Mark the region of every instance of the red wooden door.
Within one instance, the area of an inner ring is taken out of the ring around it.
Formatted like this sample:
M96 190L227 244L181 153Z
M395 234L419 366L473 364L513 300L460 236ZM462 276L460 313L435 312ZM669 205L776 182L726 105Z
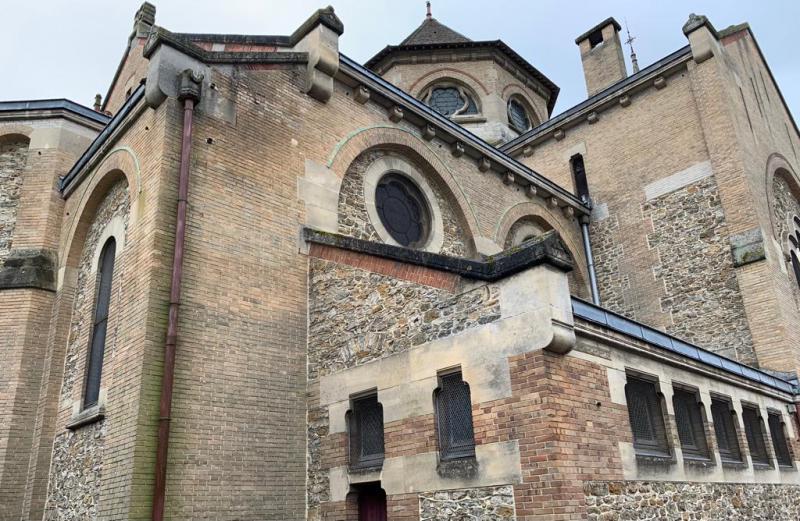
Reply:
M359 493L359 521L387 521L386 508L386 495L382 490L372 491L365 490Z

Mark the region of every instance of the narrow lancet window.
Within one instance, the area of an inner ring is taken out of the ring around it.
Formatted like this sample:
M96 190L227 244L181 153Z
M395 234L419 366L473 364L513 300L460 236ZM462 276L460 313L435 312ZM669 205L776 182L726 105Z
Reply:
M84 409L98 404L100 388L109 314L114 266L115 262L116 244L114 239L110 238L103 247L100 257L97 289L94 312L93 327L87 366L86 381L84 397Z

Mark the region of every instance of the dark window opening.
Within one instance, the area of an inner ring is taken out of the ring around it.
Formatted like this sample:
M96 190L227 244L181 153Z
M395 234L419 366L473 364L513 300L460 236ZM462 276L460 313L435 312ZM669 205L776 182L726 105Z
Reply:
M779 465L784 466L792 466L792 460L781 417L779 413L768 412L768 422L776 458Z
M382 177L377 186L375 196L376 207L380 220L393 239L403 246L413 248L423 246L429 236L430 218L427 203L421 191L410 179L396 173L388 173Z
M711 406L712 416L717 444L722 461L738 462L742 461L740 449L734 421L733 411L729 402L725 400L713 398Z
M376 393L366 396L352 399L351 409L349 413L349 427L350 467L355 468L373 468L382 466L384 458L384 439L382 406L379 402Z
M570 160L576 194L584 203L589 202L589 190L585 167L583 158L581 154L575 154Z
M594 48L602 43L603 39L602 31L603 30L599 29L589 34L590 48Z
M654 382L628 376L628 382L625 387L630 423L636 452L643 455L670 456L660 397Z
M702 412L702 406L696 393L686 390L674 389L673 402L676 424L682 450L684 456L708 458L708 449Z
M387 521L387 512L386 493L380 486L380 482L354 485L358 500L358 521Z
M102 371L107 331L107 326L109 313L115 257L116 244L114 238L109 238L102 249L99 261L99 271L94 312L93 327L87 364L86 379L84 394L84 409L98 404Z
M439 387L435 393L436 413L440 455L441 460L474 457L475 451L475 446L473 426L471 396L468 384L463 381L461 371L444 374L439 376Z
M527 111L520 101L512 98L508 103L507 109L508 111L509 122L513 128L519 132L524 132L530 129L531 127L530 119Z
M794 233L788 236L792 248L790 251L790 260L797 284L800 285L800 219L797 215L793 217L794 229Z
M743 406L742 417L750 454L754 464L769 464L769 459L763 433L761 416L757 408L750 406Z
M448 117L456 115L470 115L478 113L478 108L473 98L463 89L453 86L445 86L441 87L434 87L428 96L427 103L435 110L441 114Z

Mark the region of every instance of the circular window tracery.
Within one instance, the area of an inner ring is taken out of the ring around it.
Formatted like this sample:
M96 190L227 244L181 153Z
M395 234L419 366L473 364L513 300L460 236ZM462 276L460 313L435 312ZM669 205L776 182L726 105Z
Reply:
M479 111L473 95L465 88L457 85L444 83L435 85L429 89L422 97L423 101L439 113L447 117L466 115L477 115Z
M403 246L412 248L421 246L426 243L430 229L430 215L426 201L421 191L410 179L397 172L389 172L382 177L376 186L375 199L375 204L380 220L393 239Z
M521 102L515 98L511 98L508 102L507 109L509 122L512 127L519 132L525 132L531 128L531 121L528 112Z

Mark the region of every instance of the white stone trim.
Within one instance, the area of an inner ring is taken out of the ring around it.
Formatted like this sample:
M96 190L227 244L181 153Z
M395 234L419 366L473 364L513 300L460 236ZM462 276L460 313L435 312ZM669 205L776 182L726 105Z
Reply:
M119 258L125 246L125 224L123 215L115 215L106 225L102 231L96 244L90 269L90 274L95 274L99 266L100 257L103 247L111 236L116 240L115 260Z
M710 161L703 161L667 177L646 185L644 189L646 200L649 201L690 185L706 177L713 175L713 173Z
M430 252L437 253L441 250L444 240L443 220L436 196L424 174L404 159L395 156L385 155L372 162L363 175L363 197L369 219L380 238L384 243L396 246L400 246L385 228L378 214L375 202L375 191L378 183L384 174L392 172L404 175L412 181L419 188L426 200L431 219L429 235L426 244L418 249Z
M712 421L711 400L712 393L730 398L741 429L742 400L757 405L765 423L765 443L772 449L771 435L766 424L768 408L780 412L786 427L787 438L797 437L796 429L786 411L786 402L733 384L627 351L611 348L608 359L577 350L571 351L569 355L606 366L612 404L627 405L625 387L627 380L626 370L630 369L655 377L664 396L664 404L669 415L674 415L673 405L674 383L698 389L704 408L707 423ZM774 459L770 459L773 469L754 470L750 459L746 468L733 468L722 465L718 450L712 454L715 465L704 469L685 464L680 446L671 446L675 459L675 464L654 466L638 464L633 444L629 442L618 442L625 480L647 480L736 483L767 483L800 484L800 473L796 470L782 470L777 468ZM795 469L800 468L800 462L794 461Z
M329 470L330 490L330 501L344 501L350 491L351 484L379 480L387 495L506 485L522 483L522 476L519 445L517 440L478 445L474 448L479 471L476 476L469 478L442 477L437 473L438 457L437 452L431 452L385 459L381 470L364 474L350 474L346 466L335 467Z
M326 166L311 160L305 160L305 176L297 180L298 199L305 204L305 225L318 230L333 233L338 232L338 202L342 179Z

